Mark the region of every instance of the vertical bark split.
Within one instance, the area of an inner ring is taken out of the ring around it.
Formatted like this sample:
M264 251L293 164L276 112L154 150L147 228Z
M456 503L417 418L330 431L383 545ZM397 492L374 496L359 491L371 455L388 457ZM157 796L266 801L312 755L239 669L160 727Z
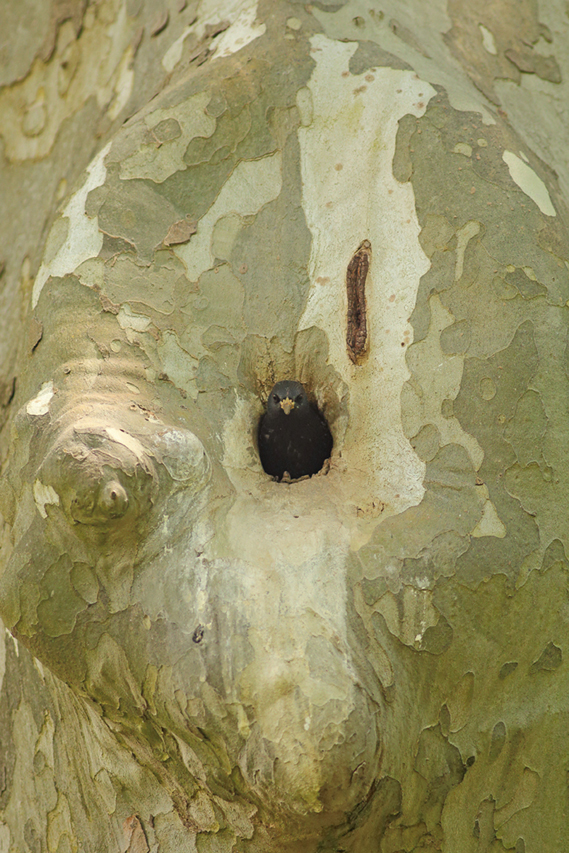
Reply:
M349 356L352 362L356 364L367 349L368 343L367 317L365 288L371 257L371 243L365 239L358 248L348 265L346 278L347 298L348 303L347 310L347 328L346 341Z

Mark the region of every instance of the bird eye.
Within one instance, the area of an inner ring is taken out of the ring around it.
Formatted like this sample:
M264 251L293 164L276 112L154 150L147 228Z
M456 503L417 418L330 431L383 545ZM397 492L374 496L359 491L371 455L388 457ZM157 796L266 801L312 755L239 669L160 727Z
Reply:
M279 398L277 394L273 394L273 401L277 403L279 402Z
M304 397L300 394L295 398L295 402L298 403L302 402L303 398Z

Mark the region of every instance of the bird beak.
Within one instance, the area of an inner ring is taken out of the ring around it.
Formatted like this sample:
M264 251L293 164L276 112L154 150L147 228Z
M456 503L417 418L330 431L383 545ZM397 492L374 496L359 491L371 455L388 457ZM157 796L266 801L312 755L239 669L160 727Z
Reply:
M280 401L280 405L284 412L288 415L295 406L294 401L287 397Z

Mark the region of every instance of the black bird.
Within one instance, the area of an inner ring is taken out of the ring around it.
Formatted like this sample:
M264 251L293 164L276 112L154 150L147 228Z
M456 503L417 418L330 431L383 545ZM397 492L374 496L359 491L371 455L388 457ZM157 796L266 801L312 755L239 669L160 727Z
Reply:
M258 441L260 458L265 473L281 479L286 471L292 480L307 475L312 475L320 471L325 460L330 457L333 443L332 435L324 418L315 406L311 404L303 387L299 382L286 380L276 383L269 396L266 411L259 422Z

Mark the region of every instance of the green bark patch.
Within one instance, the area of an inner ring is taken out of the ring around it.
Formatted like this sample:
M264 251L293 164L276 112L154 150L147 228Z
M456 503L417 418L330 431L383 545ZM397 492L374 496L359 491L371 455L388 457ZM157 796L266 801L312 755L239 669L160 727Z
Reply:
M141 260L148 263L152 257L155 248L160 245L168 230L164 223L171 224L191 212L190 208L178 208L156 191L155 186L150 182L139 180L121 181L116 174L108 177L105 187L92 191L88 200L87 211L93 211L98 197L103 199L98 211L98 220L100 229L113 238L120 238L135 246Z
M231 260L234 269L244 270L240 277L244 284L246 294L244 312L245 319L249 332L271 339L278 333L286 349L291 347L308 293L308 275L307 268L311 239L301 204L301 190L299 178L298 145L296 139L291 139L284 151L283 166L283 190L276 200L266 205L250 226L243 229L236 241ZM276 253L271 249L274 244L280 247Z
M503 474L515 460L514 450L506 435L506 426L514 417L518 406L538 365L537 351L535 346L532 325L527 321L519 329L508 347L485 361L472 358L465 361L462 385L454 404L454 412L465 430L475 436L486 454L478 475L487 486L491 499L508 534L504 540L486 536L473 541L469 550L459 561L461 576L475 583L492 573L500 571L515 579L525 557L534 550L539 541L536 522L504 489ZM491 380L495 393L489 400L484 380ZM519 451L530 452L524 437L520 436Z
M560 82L561 77L557 61L553 55L545 56L534 45L543 37L549 44L553 41L548 27L538 21L538 6L530 0L501 0L490 7L482 0L476 0L466 6L458 0L449 0L448 13L452 21L452 27L444 37L453 54L469 75L476 86L494 103L500 103L493 87L496 79L509 79L519 84L521 80L521 72L533 73L545 80Z
M76 593L71 582L71 574L72 564L68 555L63 555L58 561L52 564L43 576L40 587L44 596L43 600L39 603L37 613L39 627L49 636L56 637L71 633L75 626L78 614L86 608L86 601Z
M444 418L457 418L464 432L474 437L485 455L478 472L501 524L505 526L506 536L484 534L484 524L467 552L458 557L460 576L473 584L499 570L514 578L523 568L538 546L536 511L549 537L555 528L551 497L566 492L565 477L557 478L561 424L554 412L568 392L559 370L564 337L561 308L555 317L548 305L562 305L569 294L567 272L559 263L561 222L545 216L534 201L514 182L502 156L504 150L520 151L520 145L506 125L484 126L475 114L457 113L440 95L432 99L423 118L406 117L400 124L394 170L400 179L411 180L416 197L423 247L431 259L431 268L423 278L412 317L416 342L426 340L432 324L432 298L434 293L455 320L440 332L440 351L451 357L465 358L458 396L445 402ZM413 345L407 353L415 382L424 387L420 361L413 357ZM531 168L549 182L548 173L536 159L529 159ZM544 233L543 246L535 245L534 233ZM540 368L541 353L549 366L548 371ZM557 429L557 442L549 440Z
M498 265L512 265L529 275L530 283L516 276L512 283L528 299L545 287L549 300L558 305L569 298L569 271L559 264L557 252L564 256L568 244L566 224L543 214L534 200L515 183L503 158L504 151L521 151L529 162L530 172L550 187L555 199L559 191L549 169L530 152L525 153L525 145L499 117L495 126L484 125L476 113L461 113L452 109L441 93L431 100L422 119L409 116L400 121L393 170L399 181L412 180L419 220L426 233L421 239L428 254L435 248L433 241L439 240L445 248L451 239L449 224L455 232L469 221L480 222L480 240L489 257ZM535 234L543 232L544 251L535 242ZM457 146L466 146L470 154L457 153ZM462 270L473 279L466 259Z
M519 400L513 418L507 422L504 436L514 449L519 465L524 467L533 462L543 465L543 441L547 427L547 419L542 400L537 391L527 390Z
M469 348L471 340L471 324L469 320L460 320L455 323L447 327L442 331L440 339L441 349L448 355L465 353Z
M492 731L490 748L488 757L490 762L492 762L496 760L500 754L504 746L506 738L506 725L500 720L494 727Z
M378 573L383 574L389 557L416 561L406 563L406 580L417 585L422 577L421 583L431 586L440 574L451 572L455 560L464 548L462 538L468 535L481 517L482 509L481 499L476 490L475 475L471 462L464 448L458 445L444 445L427 465L424 482L425 494L420 504L386 520L379 526L367 545L360 548L359 555L365 573L372 577Z
M508 272L504 278L507 283L513 285L520 294L526 299L530 299L547 294L547 288L538 282L531 279L524 270L518 269L513 272Z
M411 70L411 66L407 62L383 49L376 42L370 41L359 41L357 49L350 60L349 65L349 69L350 73L356 76L360 75L371 69L378 67L388 67L401 70Z
M440 655L450 647L453 637L453 629L444 616L441 616L436 626L431 626L426 629L421 642L421 650L433 655Z
M446 798L450 790L461 782L466 771L458 749L443 737L439 724L435 727L423 729L419 741L415 760L414 769L427 782L423 803L419 811L427 826L433 828L439 823L442 809Z
M561 666L563 657L562 650L552 642L550 642L543 651L539 658L533 663L530 669L530 674L534 674L543 671L553 671L557 669Z
M441 437L438 429L432 424L427 424L411 439L411 443L417 453L422 460L429 462L434 458L439 449Z

